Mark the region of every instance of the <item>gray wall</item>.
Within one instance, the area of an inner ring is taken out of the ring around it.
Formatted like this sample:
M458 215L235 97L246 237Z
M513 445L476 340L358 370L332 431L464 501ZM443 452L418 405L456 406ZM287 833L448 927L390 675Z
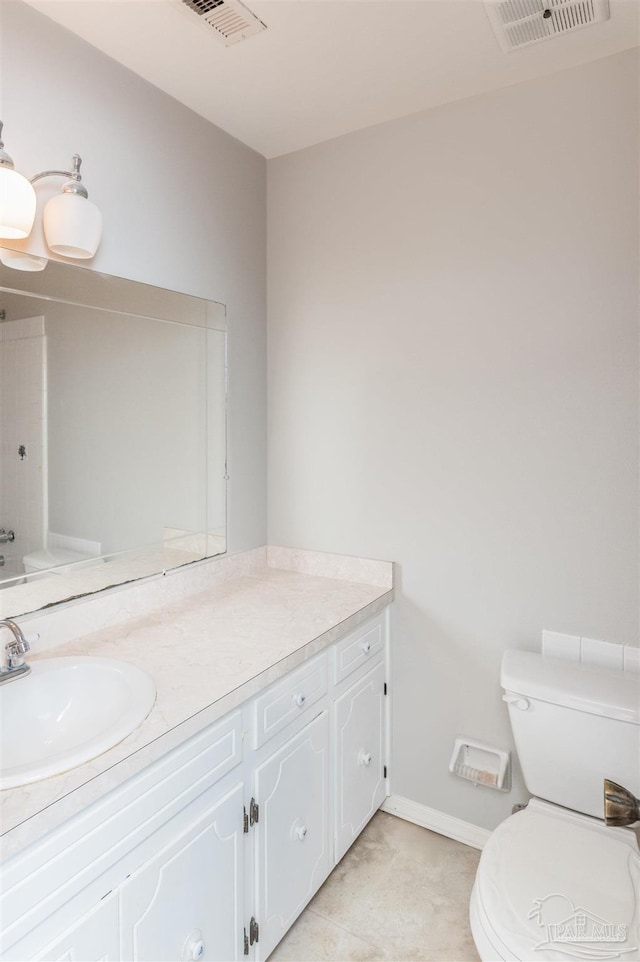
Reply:
M265 160L254 152L34 10L13 0L1 3L0 90L0 118L5 121L4 141L19 171L29 175L46 168L68 168L74 151L82 155L85 185L104 214L104 237L91 268L224 302L228 309L230 380L229 421L229 546L232 552L266 542ZM40 206L60 184L52 181L39 185ZM47 253L39 228L28 243L31 250Z
M638 74L636 53L629 53L369 129L269 162L269 541L398 561L400 581L394 616L394 793L490 828L526 795L520 782L508 796L458 780L446 771L456 733L509 747L510 734L498 682L501 653L507 646L538 649L543 628L638 645Z

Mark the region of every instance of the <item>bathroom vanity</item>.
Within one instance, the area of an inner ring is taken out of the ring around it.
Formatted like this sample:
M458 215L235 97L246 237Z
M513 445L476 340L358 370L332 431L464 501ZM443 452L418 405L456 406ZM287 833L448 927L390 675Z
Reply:
M212 557L226 551L226 310L220 304L52 261L44 273L23 274L0 267L5 317L1 332L7 370L27 369L19 352L37 339L38 424L46 425L24 462L18 454L10 462L15 491L26 491L30 465L35 472L33 518L10 508L17 539L12 560L23 558L26 569L0 580L0 616L19 620L24 634L37 636L27 661L78 655L95 678L98 659L112 659L151 678L157 693L154 706L138 728L117 729L115 701L98 682L93 700L80 684L82 706L73 725L59 679L46 708L41 687L33 697L17 696L37 675L10 681L14 696L0 700L6 744L0 795L0 958L5 962L31 959L104 960L264 960L383 801L388 786L388 638L386 609L393 597L392 564L266 546L229 557ZM112 747L67 771L55 736L65 725L73 734L106 727ZM33 756L59 774L24 784ZM37 737L18 743L27 713L40 720ZM59 548L85 552L85 561L60 566ZM33 572L25 560L43 548L51 566ZM14 451L24 449L20 419L15 419ZM98 702L109 702L110 722L104 723ZM32 545L20 537L37 528Z
M146 669L157 683L157 703L142 726L117 747L73 772L4 793L8 821L1 897L2 959L153 960L265 960L388 794L388 606L393 596L391 566L378 563L373 585L345 559L314 569L307 554L274 549L266 564L258 556L248 570L230 575L209 590L134 620L43 653L41 657L79 653L122 658ZM233 558L209 563L218 572Z

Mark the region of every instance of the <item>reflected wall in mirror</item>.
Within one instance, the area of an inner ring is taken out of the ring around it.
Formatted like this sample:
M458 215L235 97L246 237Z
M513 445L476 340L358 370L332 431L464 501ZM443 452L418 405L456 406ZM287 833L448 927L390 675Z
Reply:
M40 274L0 268L0 617L17 615L219 554L226 550L226 326L224 305L53 261Z

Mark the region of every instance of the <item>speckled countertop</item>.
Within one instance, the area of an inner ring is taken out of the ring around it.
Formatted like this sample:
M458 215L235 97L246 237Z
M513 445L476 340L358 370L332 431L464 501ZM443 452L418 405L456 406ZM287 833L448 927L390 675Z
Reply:
M4 860L18 852L283 675L384 609L393 599L392 564L276 548L265 548L227 559L214 560L190 573L184 573L157 597L171 600L157 604L137 618L134 613L144 607L134 585L124 603L120 594L119 609L128 611L127 620L35 653L35 658L78 654L114 658L133 663L153 676L157 689L156 705L141 726L116 746L90 762L62 774L22 787L0 792L1 855ZM94 601L96 623L105 623L104 599ZM37 626L42 635L48 620L40 615ZM84 625L91 623L85 607Z

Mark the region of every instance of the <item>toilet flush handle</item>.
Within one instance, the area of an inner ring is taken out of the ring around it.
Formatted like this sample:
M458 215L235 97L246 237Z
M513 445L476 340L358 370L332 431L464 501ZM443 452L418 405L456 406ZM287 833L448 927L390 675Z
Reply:
M503 700L507 705L512 706L522 711L527 711L530 707L530 701L526 698L511 694L503 694Z

